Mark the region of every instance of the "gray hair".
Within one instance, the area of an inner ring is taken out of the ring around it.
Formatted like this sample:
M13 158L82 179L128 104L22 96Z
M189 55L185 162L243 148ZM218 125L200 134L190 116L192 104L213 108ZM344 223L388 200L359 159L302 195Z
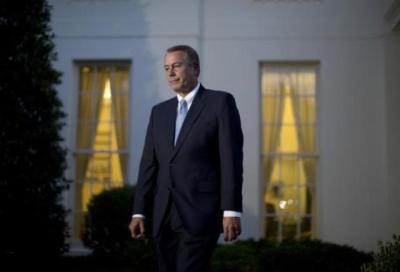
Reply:
M166 53L170 53L178 51L181 51L186 53L188 63L199 70L200 72L200 65L199 56L197 52L191 47L187 45L176 45L171 47L166 50Z

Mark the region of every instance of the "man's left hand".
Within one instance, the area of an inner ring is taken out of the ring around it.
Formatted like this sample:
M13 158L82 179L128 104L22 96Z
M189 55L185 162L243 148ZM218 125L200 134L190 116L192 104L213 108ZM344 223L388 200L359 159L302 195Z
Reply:
M240 217L223 217L223 224L224 240L227 241L232 241L234 240L240 235L241 231L241 224Z

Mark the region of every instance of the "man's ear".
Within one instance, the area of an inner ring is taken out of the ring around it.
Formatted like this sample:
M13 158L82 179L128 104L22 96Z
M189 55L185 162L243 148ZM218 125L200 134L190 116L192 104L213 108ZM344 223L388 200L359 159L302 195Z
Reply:
M198 66L194 66L194 69L195 67L197 77L201 76L200 75L200 67Z

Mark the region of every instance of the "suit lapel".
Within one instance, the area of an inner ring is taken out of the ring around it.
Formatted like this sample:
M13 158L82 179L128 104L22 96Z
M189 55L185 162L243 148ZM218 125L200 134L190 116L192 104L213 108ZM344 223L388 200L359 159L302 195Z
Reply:
M178 102L176 97L168 106L166 116L166 134L165 136L168 142L168 148L170 149L170 153L172 154L174 147L174 146L175 125L177 112L177 108Z
M203 96L204 88L200 85L198 92L195 97L189 110L183 124L174 149L172 154L171 161L172 161L177 154L182 145L187 138L192 127L205 105ZM174 119L174 124L173 128L175 131L175 121ZM176 120L176 108L175 110L175 118ZM173 144L173 140L172 138L172 142Z

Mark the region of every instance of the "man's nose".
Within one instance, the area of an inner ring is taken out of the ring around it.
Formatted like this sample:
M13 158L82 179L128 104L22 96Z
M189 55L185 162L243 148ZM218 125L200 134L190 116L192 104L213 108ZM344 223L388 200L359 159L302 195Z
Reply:
M169 71L168 69L168 73L167 71L168 76L174 76L175 75L175 71L172 67Z

